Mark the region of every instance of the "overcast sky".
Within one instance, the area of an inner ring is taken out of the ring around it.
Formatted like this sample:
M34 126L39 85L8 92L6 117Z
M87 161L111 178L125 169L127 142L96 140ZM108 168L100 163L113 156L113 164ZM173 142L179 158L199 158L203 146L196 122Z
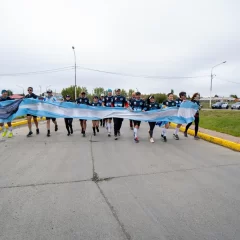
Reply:
M214 69L213 94L224 95L235 94L240 95L240 33L238 24L240 20L240 1L236 0L107 0L65 0L45 0L38 1L34 0L0 0L1 5L0 18L0 74L38 71L66 67L74 65L73 44L76 49L77 65L88 68L125 73L127 74L174 77L203 76L199 78L185 79L153 79L126 77L81 70L77 70L77 85L85 86L90 90L95 87L116 88L136 88L143 93L168 92L172 89L177 93L184 90L190 95L197 91L204 96L209 96L211 67L226 60L228 62ZM59 91L63 88L74 84L74 70L37 75L31 75L10 77L0 76L0 89L11 89L16 93L21 93L22 89L15 85L19 85L26 88L33 85L35 93L39 93L41 84L43 92L49 84L51 89ZM227 81L238 82L238 84Z

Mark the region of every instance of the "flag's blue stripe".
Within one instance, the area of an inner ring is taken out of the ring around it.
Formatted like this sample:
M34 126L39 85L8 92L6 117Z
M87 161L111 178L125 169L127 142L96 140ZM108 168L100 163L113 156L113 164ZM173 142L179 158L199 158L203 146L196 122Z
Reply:
M66 117L79 118L89 120L96 120L105 117L118 117L148 122L146 121L167 122L172 122L182 124L192 122L194 119L194 115L198 109L198 105L188 101L182 103L179 109L176 107L137 113L132 112L126 109L122 108L95 107L83 105L76 105L75 103L59 102L52 102L54 103L44 102L33 99L24 99L21 103L17 113L13 114L12 116L7 119L0 119L0 122L4 122L11 121L16 117L24 115L29 114L37 116L42 116L54 118L68 118ZM11 101L0 102L1 109L4 109Z

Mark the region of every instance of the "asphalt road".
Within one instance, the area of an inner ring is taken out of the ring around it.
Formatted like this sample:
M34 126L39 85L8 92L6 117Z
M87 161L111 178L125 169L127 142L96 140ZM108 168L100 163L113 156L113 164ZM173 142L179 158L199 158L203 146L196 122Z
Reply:
M128 127L128 120L124 121L121 138L117 141L107 137L102 127L98 136L91 136L90 126L86 138L81 137L78 120L74 120L74 129L78 129L68 138L62 119L59 119L59 132L53 132L50 138L46 137L45 124L41 123L39 136L35 135L26 139L27 127L22 127L15 130L13 139L0 140L0 240L93 240L120 240L124 239L145 240L165 239L170 240L240 240L240 154L222 147L202 141L195 141L191 136L187 139L180 133L181 140L177 141L172 138L172 129L168 133L168 143L160 141L160 127L156 128L154 145L149 142L147 134L147 124L143 122L140 132L140 143L133 143L132 134Z

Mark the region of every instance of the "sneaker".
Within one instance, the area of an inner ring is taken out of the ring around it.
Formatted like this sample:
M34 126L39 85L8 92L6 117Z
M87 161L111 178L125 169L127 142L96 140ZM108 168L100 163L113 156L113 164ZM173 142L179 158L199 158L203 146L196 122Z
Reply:
M11 132L9 132L8 137L8 138L12 138L13 137L13 133Z
M166 142L167 142L167 140L166 136L163 136L163 141Z
M111 137L111 133L108 133L108 137Z
M117 134L119 136L121 136L120 131L118 131Z
M188 137L188 136L187 132L184 132L184 136L187 137Z
M55 131L58 131L58 125L55 125Z
M36 129L36 133L38 136L39 132L39 129Z
M118 140L118 136L116 135L114 136L115 140Z
M83 133L83 137L87 136L86 135L84 130Z
M67 136L70 136L70 132L68 132Z
M2 137L5 137L7 135L7 131L5 131L2 133Z
M138 137L135 137L134 140L137 144L139 141Z
M97 132L99 132L99 128L97 126L96 128Z
M50 137L50 131L47 132L47 137Z
M34 132L30 131L29 132L27 135L27 137L30 137L33 133Z
M195 141L196 140L197 140L201 139L197 136L194 136Z
M154 143L154 139L152 138L150 138L150 142L153 143Z
M173 137L176 139L174 140L179 140L179 138L178 134L173 134Z

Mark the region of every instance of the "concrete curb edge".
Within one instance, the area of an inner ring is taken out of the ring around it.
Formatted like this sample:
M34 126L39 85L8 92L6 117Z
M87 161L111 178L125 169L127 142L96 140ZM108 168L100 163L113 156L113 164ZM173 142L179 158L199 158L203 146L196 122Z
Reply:
M198 135L200 138L212 143L214 143L222 146L233 150L238 151L240 152L240 144L227 140L220 138L216 137L203 133L199 132ZM189 128L188 133L189 134L193 136L195 135L195 131ZM178 125L176 124L172 123L169 125L175 128ZM185 127L181 127L180 130L180 131L184 132L185 131Z
M27 124L27 120L19 120L21 121L13 122L12 123L12 127L15 127ZM43 121L47 119L45 117L41 118L38 117L37 120L39 121ZM7 124L5 124L5 127L8 128ZM0 129L1 130L2 130L1 126ZM32 121L33 123L33 118Z

